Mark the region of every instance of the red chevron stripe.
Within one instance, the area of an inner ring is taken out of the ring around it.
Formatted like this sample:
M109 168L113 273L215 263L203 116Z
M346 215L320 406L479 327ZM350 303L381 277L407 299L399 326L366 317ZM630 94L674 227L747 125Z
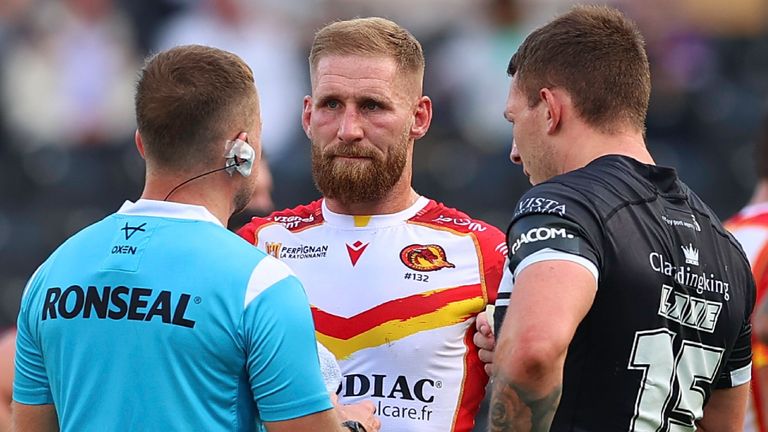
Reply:
M433 312L452 302L468 299L482 295L480 284L473 284L444 289L397 299L387 302L348 318L334 315L312 306L312 313L317 330L328 336L346 340L392 320L405 320Z

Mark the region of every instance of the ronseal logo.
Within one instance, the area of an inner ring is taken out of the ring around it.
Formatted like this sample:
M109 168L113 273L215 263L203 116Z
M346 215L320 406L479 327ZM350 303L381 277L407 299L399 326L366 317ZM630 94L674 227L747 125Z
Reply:
M514 255L522 245L542 241L558 238L569 239L573 239L575 236L567 232L565 228L536 227L529 230L518 237L513 244L510 250L511 254Z
M72 285L63 290L59 287L52 287L47 289L45 296L41 319L45 321L51 319L72 319L76 317L119 320L123 319L139 321L151 321L156 318L165 323L194 329L196 322L185 317L191 294L182 293L175 300L171 291L161 290L155 296L156 290L148 288L117 286L113 287L109 286L99 287L91 285L84 288L78 285ZM198 297L194 297L194 303L199 304L202 300Z

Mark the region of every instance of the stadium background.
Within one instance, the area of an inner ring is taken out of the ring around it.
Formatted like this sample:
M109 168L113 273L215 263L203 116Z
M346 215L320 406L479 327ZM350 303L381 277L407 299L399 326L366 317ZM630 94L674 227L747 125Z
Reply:
M508 59L527 32L575 2L562 0L260 0L1 0L0 5L0 328L14 323L24 283L41 261L70 234L117 209L124 200L139 198L144 168L133 146L132 92L137 70L147 53L179 43L204 43L235 51L253 66L261 95L264 120L264 145L274 177L273 199L278 209L317 198L310 176L308 143L300 128L301 97L309 92L306 57L314 30L330 20L371 15L388 16L407 28L422 42L427 60L425 91L434 100L434 120L429 134L416 145L414 182L417 191L504 228L517 198L529 185L520 170L508 161L512 129L501 117L509 81L505 73ZM725 219L747 202L754 181L752 148L763 117L768 113L768 0L627 0L611 1L639 23L647 41L652 68L653 87L647 134L649 147L659 163L677 166L681 176Z

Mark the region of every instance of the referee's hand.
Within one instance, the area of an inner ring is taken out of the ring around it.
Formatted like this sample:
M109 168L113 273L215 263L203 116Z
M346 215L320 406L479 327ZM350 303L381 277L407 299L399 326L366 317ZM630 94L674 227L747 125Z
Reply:
M331 393L331 399L339 417L341 422L349 420L354 420L362 424L366 432L378 432L381 426L381 422L375 414L375 407L373 403L367 400L357 403L345 405L338 402L338 397L335 393Z

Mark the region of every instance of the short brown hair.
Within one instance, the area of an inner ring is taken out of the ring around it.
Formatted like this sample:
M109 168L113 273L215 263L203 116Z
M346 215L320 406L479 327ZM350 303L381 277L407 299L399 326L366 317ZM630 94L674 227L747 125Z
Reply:
M217 152L223 156L225 140L235 138L238 132L250 129L259 113L258 99L252 71L248 65L235 54L215 48L197 45L187 45L173 48L159 53L148 59L140 74L135 97L135 104L137 123L148 159L166 168L181 169L208 165Z
M517 75L517 84L532 107L538 104L540 89L559 87L568 91L581 118L596 129L609 133L616 132L622 127L631 126L644 132L646 115L650 96L650 71L643 38L635 24L615 9L602 6L576 6L568 12L530 34L512 57L507 71L510 76Z
M370 17L341 21L337 21L325 26L315 34L309 57L310 71L314 71L321 57L331 55L385 56L394 59L400 70L408 72L423 72L425 63L422 47L412 34L397 24L387 19L376 17Z

